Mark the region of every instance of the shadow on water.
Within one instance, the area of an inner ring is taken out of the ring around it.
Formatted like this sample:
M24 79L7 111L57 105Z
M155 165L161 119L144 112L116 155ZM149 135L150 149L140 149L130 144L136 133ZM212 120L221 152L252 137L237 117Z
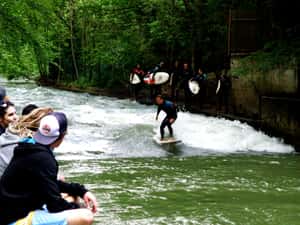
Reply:
M169 156L183 156L184 154L184 152L182 148L183 147L183 143L179 143L175 144L173 143L169 143L171 144L165 144L160 146L168 153Z

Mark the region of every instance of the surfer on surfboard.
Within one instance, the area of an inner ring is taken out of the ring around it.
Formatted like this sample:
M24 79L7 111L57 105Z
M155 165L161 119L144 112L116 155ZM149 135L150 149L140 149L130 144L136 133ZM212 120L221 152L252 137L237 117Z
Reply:
M166 113L166 117L163 120L160 126L160 130L161 140L165 139L164 138L164 129L167 125L169 131L170 137L173 137L173 130L171 126L175 121L177 118L177 109L176 105L172 102L164 99L161 95L157 95L155 99L155 101L158 106L156 117L156 121L158 118L158 116L161 110L165 112Z

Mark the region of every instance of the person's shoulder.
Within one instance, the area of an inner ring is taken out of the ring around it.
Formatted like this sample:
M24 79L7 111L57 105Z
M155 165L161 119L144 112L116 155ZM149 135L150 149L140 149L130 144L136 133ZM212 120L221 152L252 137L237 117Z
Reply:
M165 104L168 105L174 105L174 103L173 102L169 100L165 100Z
M20 139L19 136L9 132L10 131L7 131L1 135L0 138L0 149L1 147L1 146L6 145L10 143L17 143L19 140Z
M31 155L34 157L40 157L44 156L45 157L49 157L49 156L53 157L53 153L51 149L47 146L42 145L37 143L27 142L21 142L23 141L19 142L15 149L15 153L20 156L22 156L27 155L27 156Z

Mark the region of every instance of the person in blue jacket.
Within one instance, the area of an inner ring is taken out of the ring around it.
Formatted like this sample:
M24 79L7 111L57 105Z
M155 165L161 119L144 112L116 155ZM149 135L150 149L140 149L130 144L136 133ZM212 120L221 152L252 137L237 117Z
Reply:
M173 137L173 130L171 125L174 123L177 118L177 109L176 105L172 102L164 99L161 95L157 95L155 99L156 103L158 106L156 117L156 121L158 118L158 116L161 110L165 112L166 113L166 117L163 120L160 126L161 141L162 140L164 139L164 128L167 126L169 130L170 137Z

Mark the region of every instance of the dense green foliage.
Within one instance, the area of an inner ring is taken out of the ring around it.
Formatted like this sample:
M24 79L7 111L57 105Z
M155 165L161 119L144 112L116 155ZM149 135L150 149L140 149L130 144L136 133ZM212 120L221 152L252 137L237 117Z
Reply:
M226 28L221 1L214 0L193 2L178 0L141 0L133 1L93 0L86 1L74 0L44 0L40 1L26 0L16 2L11 0L3 0L0 4L0 47L1 51L0 58L0 73L12 76L39 76L43 79L48 79L61 82L69 82L81 85L86 84L95 84L99 86L110 86L117 82L122 83L128 76L129 70L137 63L141 63L146 70L151 68L161 60L165 61L170 64L176 59L188 61L195 66L202 64L213 54L223 54L226 44L225 36Z
M236 76L245 76L254 73L258 72L262 73L266 73L271 70L278 68L286 69L290 67L295 67L300 61L300 40L295 40L293 41L277 41L269 42L265 45L263 49L249 55L240 60L240 65L232 70L232 74Z
M79 86L92 85L103 87L109 87L114 84L123 84L128 78L129 71L136 63L140 63L145 70L149 69L163 59L169 67L176 59L189 62L195 70L200 65L208 71L213 71L223 66L224 55L226 54L227 24L226 19L229 7L255 8L258 0L201 0L197 1L179 0L65 0L42 0L38 1L30 0L15 1L11 0L1 0L0 5L0 73L12 77L24 76L33 77L54 82L62 82Z

